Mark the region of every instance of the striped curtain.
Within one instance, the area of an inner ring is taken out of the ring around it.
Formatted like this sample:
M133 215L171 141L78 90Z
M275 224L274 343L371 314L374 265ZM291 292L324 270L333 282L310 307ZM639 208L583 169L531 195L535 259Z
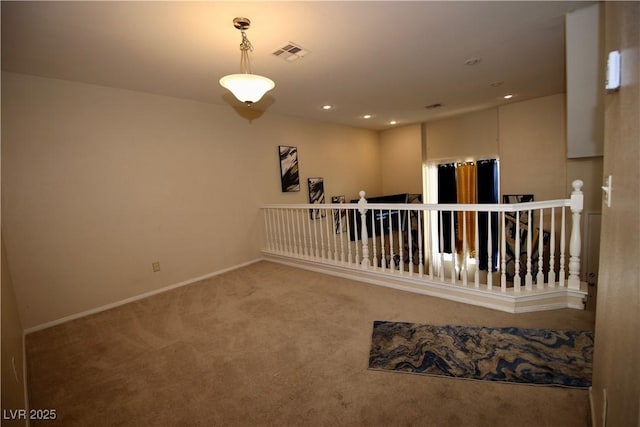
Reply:
M493 159L477 161L477 203L482 204L494 204L499 202L498 197L498 186L499 180L497 160ZM488 212L480 212L478 216L478 234L480 245L478 256L480 270L488 270ZM498 261L498 213L491 213L491 233L492 243L491 258L492 260L491 271L497 271Z
M456 174L457 204L477 204L477 199L476 179L477 173L477 169L475 163L465 163L457 165ZM456 247L458 254L469 257L475 257L475 212L457 212L457 230ZM466 240L467 253L463 253L464 246L462 242Z
M496 159L480 160L475 163L461 163L457 165L453 163L441 164L437 166L437 204L471 204L498 203L499 191L499 176L498 163ZM454 215L450 212L442 212L442 219L438 218L438 227L440 246L438 252L452 253L454 249L459 256L475 257L477 252L480 270L488 270L488 222L491 221L491 236L492 240L491 253L492 262L491 271L496 271L498 263L498 214L485 212L478 212L478 230L475 229L475 212L458 212ZM455 234L455 249L451 244L451 232ZM466 241L467 253L463 255L463 237ZM475 247L476 231L478 235L479 248ZM451 229L452 216L454 230Z
M457 203L456 172L456 168L455 163L444 164L438 165L438 204L453 204ZM446 253L452 253L451 238L451 224L452 212L442 212L442 221L439 217L439 229L442 236L442 241L440 242L441 252Z

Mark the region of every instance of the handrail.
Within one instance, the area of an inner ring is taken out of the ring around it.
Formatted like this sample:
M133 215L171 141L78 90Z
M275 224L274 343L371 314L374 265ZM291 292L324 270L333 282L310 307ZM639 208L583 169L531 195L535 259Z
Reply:
M545 209L557 207L571 207L571 199L559 199L555 200L507 204L438 204L426 203L422 204L414 203L407 204L373 203L367 203L367 209L394 210L398 209L416 211L428 210L445 211L469 211L492 212L510 212L523 211L537 209ZM266 204L261 206L264 208L272 209L289 208L318 209L359 209L358 203L327 203L325 204Z
M580 218L583 206L582 180L574 180L571 198L510 204L368 203L362 190L358 203L286 204L263 204L267 248L264 252L277 256L347 269L370 270L385 275L414 277L423 283L480 288L494 293L494 282L504 294L510 288L518 295L524 296L558 288L580 291L580 251L581 247ZM412 212L400 221L394 219L397 212Z

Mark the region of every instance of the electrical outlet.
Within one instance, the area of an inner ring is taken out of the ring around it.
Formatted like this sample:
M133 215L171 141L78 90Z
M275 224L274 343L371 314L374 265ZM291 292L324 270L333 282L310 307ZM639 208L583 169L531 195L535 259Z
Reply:
M152 265L153 272L159 272L160 270L160 263L158 262L153 262Z

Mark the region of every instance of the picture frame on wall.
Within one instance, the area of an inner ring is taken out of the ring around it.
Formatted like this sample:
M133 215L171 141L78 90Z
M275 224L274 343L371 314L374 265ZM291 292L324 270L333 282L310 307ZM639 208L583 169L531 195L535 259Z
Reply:
M309 201L310 204L325 204L324 179L321 177L308 177ZM325 216L324 209L310 209L310 219L313 220L321 218Z
M280 163L281 185L282 192L296 192L300 191L299 171L298 164L298 152L297 147L291 146L278 146Z
M346 229L346 224L347 220L346 215L346 209L333 209L333 215L334 229L336 234L343 233ZM339 196L331 196L331 204L340 204L345 203L346 200L344 194Z

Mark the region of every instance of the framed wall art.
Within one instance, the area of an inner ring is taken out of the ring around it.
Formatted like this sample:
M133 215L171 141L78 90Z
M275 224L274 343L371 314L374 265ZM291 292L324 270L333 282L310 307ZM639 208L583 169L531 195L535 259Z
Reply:
M287 146L279 146L278 148L279 152L282 192L295 192L300 191L299 173L298 166L298 154L297 147Z
M347 219L346 216L346 209L333 209L333 220L335 232L336 234L340 234L346 230L346 223ZM331 196L331 204L338 204L345 203L345 198L344 194L339 196Z
M312 178L308 178L309 198L309 204L325 204L324 182L323 178L319 177L314 177ZM312 220L321 218L325 216L325 209L310 209L310 217Z

